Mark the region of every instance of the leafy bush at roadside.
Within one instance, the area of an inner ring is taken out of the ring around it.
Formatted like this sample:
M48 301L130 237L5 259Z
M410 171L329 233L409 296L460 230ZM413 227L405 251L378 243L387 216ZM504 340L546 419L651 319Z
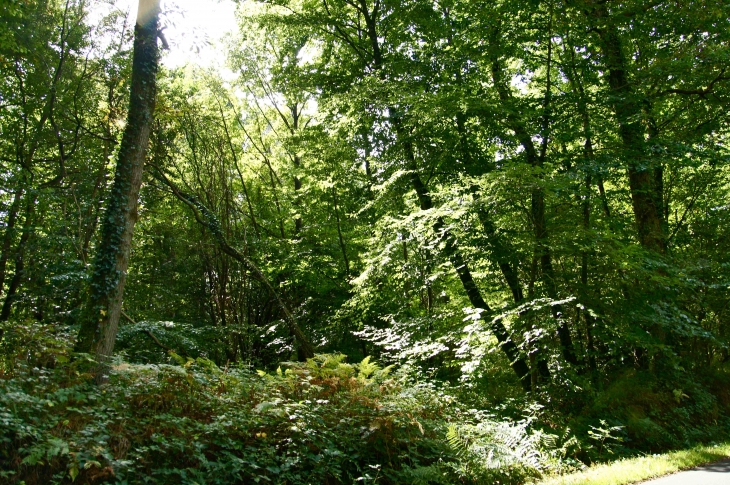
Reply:
M254 372L246 368L216 366L211 360L167 354L170 364L137 364L117 359L107 385L93 386L90 373L93 363L87 355L71 353L70 334L64 327L15 322L0 325L0 483L17 484L231 484L254 483L290 485L367 483L390 484L517 484L552 473L580 468L583 464L626 456L648 448L653 451L679 446L692 440L719 438L727 422L727 404L722 389L682 380L680 375L660 381L643 373L631 373L590 398L558 393L547 386L536 403L534 397L510 398L498 405L429 377L409 366L382 368L368 358L350 365L342 354L319 355L305 363L284 363L274 372ZM582 400L584 407L561 408L561 403ZM722 382L722 372L707 382Z
M98 388L89 381L90 360L83 355L53 360L40 351L32 355L17 355L13 366L5 366L0 384L0 480L4 483L48 484L52 483L199 484L271 483L276 484L399 483L428 484L475 483L487 476L499 483L518 483L525 476L535 476L554 465L537 450L543 444L524 423L512 424L467 409L446 391L415 380L403 369L381 368L367 358L358 364L347 364L343 355L320 355L304 363L287 363L271 374L234 368L221 369L208 359L185 359L172 353L175 365L138 365L117 361L108 384ZM66 355L57 348L50 348L48 354ZM499 431L509 429L511 433L506 440ZM46 339L54 333L47 327Z

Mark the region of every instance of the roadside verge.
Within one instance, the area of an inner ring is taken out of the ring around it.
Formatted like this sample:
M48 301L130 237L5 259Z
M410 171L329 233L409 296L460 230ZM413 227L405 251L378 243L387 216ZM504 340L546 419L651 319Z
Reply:
M610 463L591 466L580 472L556 477L549 477L536 483L536 485L627 485L693 468L697 466L727 459L730 455L730 441L721 444L697 446L689 449L660 454L620 460Z

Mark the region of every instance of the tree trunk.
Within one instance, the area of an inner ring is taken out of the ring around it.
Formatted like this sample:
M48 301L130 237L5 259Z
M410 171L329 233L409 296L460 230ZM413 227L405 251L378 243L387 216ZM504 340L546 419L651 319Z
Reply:
M499 267L505 281L511 292L516 305L522 304L524 300L524 294L517 270L517 262L514 256L514 250L500 238L495 225L491 219L487 209L478 204L480 195L478 186L474 185L470 188L477 207L476 212L486 238L487 249L492 259ZM488 170L476 169L472 159L465 127L465 119L463 114L457 114L456 120L459 137L459 146L463 162L468 167L472 167L469 173L473 175L484 173ZM540 352L536 347L528 350L531 370L531 387L534 391L538 386L537 378L538 374L545 379L549 379L550 373L546 360L540 356Z
M15 252L15 265L13 277L10 282L9 286L0 314L0 321L7 321L11 315L12 306L18 298L18 291L21 286L25 276L25 250L33 230L35 209L37 198L29 192L26 196L27 198L22 233Z
M565 72L573 90L578 99L577 106L582 122L583 135L585 140L583 149L585 161L584 195L580 196L583 219L583 225L584 235L589 233L591 226L591 198L593 179L590 165L596 160L593 146L591 121L588 110L586 95L582 81L575 68L575 51L570 48L569 53L571 62ZM592 380L597 381L597 368L595 347L593 337L593 329L595 325L595 319L587 308L582 311L585 323L586 343L586 352L588 359L588 364ZM586 301L589 291L588 280L589 252L584 248L581 252L581 300ZM597 183L604 213L607 219L610 219L610 211L600 175ZM580 317L581 310L577 310Z
M293 179L294 185L294 206L297 210L294 220L295 224L294 234L295 238L299 238L303 225L302 219L300 214L301 204L300 198L301 196L302 182L298 175L298 172L301 167L301 159L297 154L293 154L292 159L294 166L294 175ZM299 127L300 112L297 104L295 102L290 108L292 116L291 135L295 137Z
M640 244L645 248L662 254L666 252L666 236L663 216L662 173L661 166L655 166L648 160L644 142L645 130L643 126L642 105L628 80L626 63L622 50L622 45L618 30L612 23L605 5L595 1L587 13L601 25L597 30L600 40L599 44L608 73L608 81L611 92L610 99L619 124L619 133L628 162L627 167L632 204Z
M483 297L474 280L470 270L459 249L456 239L445 225L442 219L438 218L433 227L435 233L440 234L445 246L444 252L455 269L470 302L473 307L490 313L491 309ZM529 392L531 388L530 369L515 343L501 320L493 320L490 324L490 329L497 339L502 350L509 360L510 364L525 390ZM429 210L433 208L433 202L430 194L426 186L423 182L417 170L413 146L404 134L398 118L391 116L397 134L403 144L410 171L410 182L417 195L421 210Z
M90 293L77 344L77 350L94 354L98 364L95 374L96 383L103 383L106 379L109 359L113 350L121 311L124 287L126 280L133 231L137 218L138 200L147 148L154 114L158 63L158 49L157 44L158 30L159 0L140 0L135 32L130 103L128 117L119 152L115 176L102 226L101 241L96 255L91 283Z
M6 277L7 261L8 261L12 243L15 235L15 227L20 206L24 190L20 188L15 192L13 201L9 209L3 241L0 256L0 294L2 294Z
M490 308L483 298L459 249L456 239L445 226L440 217L434 225L434 233L440 234L445 243L445 252L457 273L472 306L489 312ZM411 185L415 191L422 210L432 209L433 205L430 193L420 177L417 167L413 145L404 132L397 110L392 107L388 107L389 117L398 138L401 142L407 159ZM495 320L490 325L491 329L525 390L531 391L530 371L528 366L501 320ZM372 48L372 65L378 72L378 76L384 76L382 68L384 64L384 58L378 37L376 16L379 8L377 3L372 12L368 9L366 0L359 0L357 9L363 16L366 28L367 36Z
M343 235L342 231L342 227L337 200L336 188L333 184L332 189L333 210L334 209L336 220L338 236L338 240L342 254L345 268L345 274L348 278L350 275L350 266L349 259L347 253L347 249Z
M156 170L151 173L155 178L170 188L175 196L192 210L196 221L210 231L222 251L244 265L251 271L253 276L266 287L271 296L273 296L284 315L291 334L299 344L298 352L305 360L314 357L314 347L302 331L288 306L275 290L266 276L257 265L242 253L229 244L221 229L219 221L207 207L195 196L182 191L166 177L162 170L155 166Z
M524 149L527 162L534 167L542 167L547 147L547 138L546 127L543 126L543 141L542 154L538 152L524 121L517 115L519 111L512 106L512 96L504 77L503 68L498 56L494 55L492 59L491 71L492 79L506 113L507 123ZM557 286L550 248L548 244L548 234L545 213L545 194L539 180L536 180L537 186L531 191L531 217L537 245L536 250L537 256L541 266L543 283L548 297L554 300L557 299ZM571 364L578 364L578 360L575 354L570 330L563 316L562 306L553 304L551 308L553 316L557 323L557 333L564 359ZM499 33L496 29L492 34L492 46L494 52L500 52L495 43ZM549 85L544 108L547 112L549 101ZM547 123L547 115L543 125Z

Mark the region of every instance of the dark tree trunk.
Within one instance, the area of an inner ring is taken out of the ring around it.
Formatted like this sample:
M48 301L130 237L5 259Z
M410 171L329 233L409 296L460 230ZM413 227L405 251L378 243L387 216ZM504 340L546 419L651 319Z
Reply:
M135 33L130 104L127 122L120 147L114 181L102 224L101 241L96 255L90 289L90 293L77 344L77 350L95 355L98 363L95 379L98 383L105 382L109 359L113 350L122 306L123 292L126 279L133 231L137 218L138 200L147 148L154 115L156 91L156 77L158 66L158 49L157 45L158 29L159 0L140 0Z
M473 307L489 312L490 308L482 296L474 280L470 270L459 249L456 239L445 226L443 220L439 218L434 225L435 234L440 234L445 244L445 252L456 272ZM389 107L389 117L404 150L410 172L410 182L417 195L419 206L422 210L432 209L433 204L429 191L420 177L416 162L414 148L403 128L399 113L394 107ZM491 329L500 344L523 387L527 391L531 391L530 371L528 366L501 320L497 320L490 323ZM384 56L381 49L377 29L377 18L380 6L377 2L372 11L370 11L365 0L359 0L357 9L363 16L365 23L367 36L372 49L372 65L381 77L383 74Z
M507 123L524 149L527 162L534 167L541 167L545 156L547 140L547 134L543 133L543 149L540 155L524 122L516 113L518 112L512 105L512 96L508 86L505 81L503 70L499 57L495 54L492 59L491 71L492 79L506 113ZM550 248L548 244L548 234L545 213L545 199L544 188L540 185L540 180L536 180L537 185L531 192L531 217L537 245L536 249L537 257L541 267L543 283L548 297L554 300L557 299L557 286ZM564 359L571 364L578 364L578 360L575 354L570 330L564 317L561 305L553 304L551 308L553 316L557 322L557 331ZM498 52L496 41L499 34L497 30L491 34L494 53ZM546 94L546 105L550 102Z
M622 45L618 30L612 23L604 2L594 2L588 12L591 18L595 19L600 26L597 30L600 40L599 44L608 73L608 81L611 92L610 100L616 115L619 126L619 133L627 160L627 169L633 209L640 243L644 248L661 253L666 253L666 238L662 202L663 176L661 167L651 163L645 150L642 105L628 80L626 63L622 50Z
M487 239L488 248L491 252L512 294L515 304L520 304L524 299L524 293L517 272L514 268L514 263L511 256L514 253L499 238L496 227L484 209L479 209L477 213L479 219Z
M524 292L516 269L517 261L514 256L514 250L500 238L497 229L486 208L478 206L476 211L486 239L486 244L492 260L496 262L511 292L516 306L524 302ZM471 167L471 175L486 173L487 167L476 167L472 159L466 133L464 116L460 113L456 118L459 137L459 146L463 162L467 167ZM540 356L538 348L533 348L528 351L531 370L531 386L533 390L537 388L537 378L538 374L545 379L549 379L550 373L546 360ZM479 199L479 188L475 185L470 189L477 204Z
M314 357L314 347L300 328L288 306L275 290L266 276L256 264L245 255L229 244L221 229L220 223L213 213L194 195L183 192L172 182L166 176L159 168L155 166L156 170L152 172L153 176L171 189L175 196L192 210L197 222L210 231L222 252L231 257L248 268L256 280L263 284L274 299L283 313L290 332L298 344L298 354L305 359Z
M3 291L6 275L7 263L9 259L9 254L15 234L15 226L17 222L17 218L22 198L24 192L23 189L19 189L15 192L13 201L9 209L8 214L5 231L3 238L2 246L0 256L0 295Z
M33 231L35 208L37 198L32 196L30 192L26 194L26 203L22 233L15 252L15 265L13 277L10 282L9 286L0 314L0 321L6 321L9 319L13 305L18 298L18 292L25 276L25 251Z
M302 182L298 175L298 172L301 167L301 159L298 155L294 154L292 158L293 161L295 174L293 178L294 184L294 206L299 209L301 206L300 197L302 186ZM291 133L294 137L299 128L299 120L301 112L299 111L297 103L290 108L292 116ZM294 232L295 238L300 237L303 222L302 221L301 214L297 214L294 219L295 227Z
M434 224L433 228L435 233L445 242L444 252L455 269L470 302L473 307L490 313L491 309L483 297L474 280L469 267L459 249L456 239L446 226L440 217ZM501 320L493 320L490 324L490 329L497 339L502 350L509 360L510 364L525 390L530 392L531 388L530 370L528 366ZM413 146L405 135L397 117L392 117L398 136L402 141L406 157L409 165L411 185L416 192L421 210L429 210L433 208L433 202L430 194L426 186L423 182L417 170Z
M341 221L337 199L336 187L333 184L332 190L333 208L335 213L336 219L338 236L338 240L342 254L345 268L345 275L349 277L350 273L350 265L348 256L347 249L342 230L342 226Z

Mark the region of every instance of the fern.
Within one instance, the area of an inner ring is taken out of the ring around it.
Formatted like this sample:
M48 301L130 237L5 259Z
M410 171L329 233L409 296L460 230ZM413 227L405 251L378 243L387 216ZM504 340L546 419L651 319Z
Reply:
M43 459L51 460L56 457L67 456L69 453L69 444L65 441L56 437L52 437L44 442L38 443L25 451L29 454L22 460L22 464L29 465L34 465L38 464L43 465Z
M497 421L490 417L477 415L477 422L470 424L453 424L448 427L446 438L450 448L460 460L453 467L458 474L464 478L481 482L496 481L503 483L519 483L522 478L530 475L535 476L550 467L550 463L555 461L553 456L542 451L557 443L558 437L539 431L529 431L530 420L517 422Z
M457 456L464 457L470 452L470 440L461 434L458 426L452 423L448 428L446 436L448 444Z
M358 370L358 377L364 380L368 379L372 375L381 368L375 363L370 363L370 356L367 356L356 366Z

